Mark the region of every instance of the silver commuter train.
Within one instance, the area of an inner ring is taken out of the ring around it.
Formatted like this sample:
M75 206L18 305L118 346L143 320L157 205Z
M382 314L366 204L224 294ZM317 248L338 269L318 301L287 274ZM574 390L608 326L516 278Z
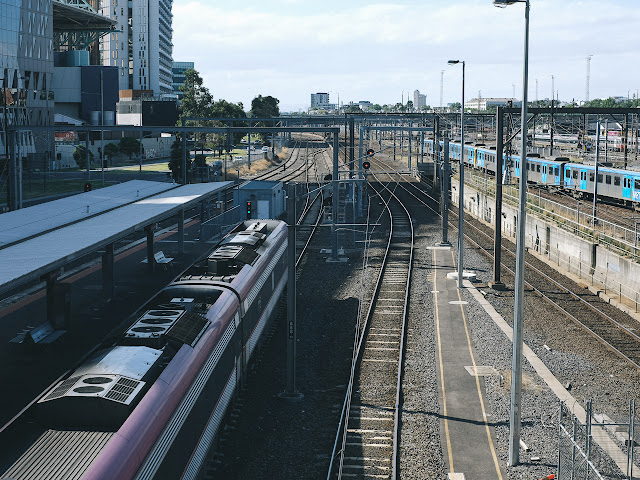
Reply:
M258 345L286 285L287 275L287 230L283 221L245 221L216 246L205 261L195 264L186 273L163 289L153 300L141 309L124 335L115 344L105 345L80 367L69 373L48 391L30 408L2 442L0 457L1 479L23 480L30 479L193 479L197 476L229 405L242 380L253 353Z
M552 160L528 155L527 160L528 173L527 178L528 183L536 184L569 192L576 198L593 198L595 173L595 166L569 162L567 157L558 157ZM605 198L636 209L640 209L640 172L608 167L598 166L598 196ZM496 170L496 152L481 145L464 145L464 152L465 165L495 174ZM520 178L520 155L511 155L510 174L515 178ZM460 144L450 142L450 158L459 162L461 148ZM433 140L425 139L425 152L433 154ZM503 166L503 175L506 170L506 157L504 157ZM440 144L442 149L442 140Z

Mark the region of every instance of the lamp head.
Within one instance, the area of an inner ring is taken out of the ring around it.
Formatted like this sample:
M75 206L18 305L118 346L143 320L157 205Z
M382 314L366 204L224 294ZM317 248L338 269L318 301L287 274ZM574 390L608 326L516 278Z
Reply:
M506 8L507 6L512 5L516 3L522 3L523 0L493 0L494 7L495 6L501 8Z
M460 63L460 61L458 60L449 60L448 63L450 65L454 65Z

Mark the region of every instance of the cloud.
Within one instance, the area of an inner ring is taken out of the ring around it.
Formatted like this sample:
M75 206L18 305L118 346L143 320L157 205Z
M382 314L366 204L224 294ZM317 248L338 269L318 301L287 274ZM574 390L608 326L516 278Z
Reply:
M375 103L396 102L403 91L418 89L428 94L428 103L439 104L440 70L445 70L445 101L454 101L459 94L459 69L445 66L448 58L460 58L467 62L467 96L475 96L480 89L484 96L511 96L513 83L521 90L524 19L524 5L495 9L490 1L454 0L445 3L432 1L367 2L358 0L349 3L330 0L320 3L282 0L266 3L251 0L229 6L201 1L175 0L174 5L174 59L193 60L214 95L248 104L255 93L270 94L280 97L282 107L308 105L310 92L330 90L340 93L341 101L369 99ZM605 2L592 0L532 1L530 20L530 85L535 88L534 78L539 78L540 90L550 90L550 75L554 74L562 98L583 98L586 54L593 54L592 67L591 97L616 95L632 87L637 77L640 5L629 0Z

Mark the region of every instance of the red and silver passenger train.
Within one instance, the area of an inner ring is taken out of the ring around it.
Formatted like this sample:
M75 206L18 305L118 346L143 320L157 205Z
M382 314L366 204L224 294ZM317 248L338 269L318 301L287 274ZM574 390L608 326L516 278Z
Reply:
M287 232L285 223L269 219L241 223L215 247L206 259L193 265L186 273L163 289L153 300L139 310L129 327L116 343L105 344L87 361L47 391L17 420L4 440L0 460L0 479L83 479L87 480L164 479L195 479L226 412L286 285L287 275Z

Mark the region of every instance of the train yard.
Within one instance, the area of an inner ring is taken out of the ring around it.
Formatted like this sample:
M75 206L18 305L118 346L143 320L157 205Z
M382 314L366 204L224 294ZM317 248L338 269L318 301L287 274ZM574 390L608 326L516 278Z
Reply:
M442 390L449 377L438 355L447 335L439 329L438 299L452 283L440 276L444 270L453 269L453 252L433 249L442 239L438 201L430 186L406 174L391 174L406 167L406 157L394 162L388 145L373 158L363 217L355 217L355 207L330 212L344 217L338 230L341 261L328 264L331 233L326 218L326 190L317 190L330 180L332 151L321 136L294 137L285 161L254 177L295 183L299 231L296 244L298 335L297 385L301 395L298 399L282 399L286 367L285 307L281 306L250 366L213 447L208 450L199 478L213 479L276 478L444 478L452 471L456 453L443 440L444 429L459 429L443 408ZM577 402L593 399L594 413L602 414L623 424L630 400L639 396L640 342L636 320L587 290L584 282L562 272L541 252L532 251L527 255L525 315L525 342ZM479 280L448 303L462 306L471 364L488 368L484 376L472 375L484 414L476 423L487 432L489 447L475 468L490 467L480 474L468 471L467 478L540 478L554 471L556 463L559 401L546 378L539 377L531 364L526 364L523 403L523 464L506 470L509 424L510 341L472 294L483 296L509 325L513 317L513 243L503 237L502 252L504 291L491 289L493 233L486 223L466 217L465 268L475 272ZM602 475L612 477L620 474L605 448L595 444L593 459ZM456 208L450 209L450 231L457 229ZM626 222L617 209L609 214L612 221ZM340 204L349 201L348 189L340 189ZM557 201L576 206L577 199L564 196ZM122 243L122 252L130 248L131 241ZM193 211L191 222L197 222L199 212Z

